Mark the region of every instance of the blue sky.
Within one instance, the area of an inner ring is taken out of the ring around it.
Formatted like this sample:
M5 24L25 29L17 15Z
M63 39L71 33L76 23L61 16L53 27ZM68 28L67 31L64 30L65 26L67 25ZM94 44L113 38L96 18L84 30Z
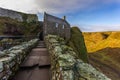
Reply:
M49 13L56 16L61 17L65 15L67 16L67 20L70 22L71 26L77 26L83 31L91 32L102 31L120 31L120 0L18 0L20 1L14 0L0 0L0 7L1 7L14 10L23 12L27 13L31 13L38 14L40 20L42 20L43 14L45 12Z
M97 8L92 10L85 10L79 11L76 13L70 14L70 18L68 15L68 19L72 24L73 25L77 25L82 29L84 30L82 31L113 31L120 30L120 4L114 3L115 4L105 5L101 5Z

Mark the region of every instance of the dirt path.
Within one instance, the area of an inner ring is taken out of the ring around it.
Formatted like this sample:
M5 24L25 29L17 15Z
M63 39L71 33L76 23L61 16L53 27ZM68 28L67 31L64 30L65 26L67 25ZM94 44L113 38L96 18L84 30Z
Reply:
M37 47L33 49L32 49L31 53L27 56L23 63L20 65L20 69L19 70L13 78L13 79L10 80L50 80L50 62L49 55L45 46L44 42L42 41L40 41Z

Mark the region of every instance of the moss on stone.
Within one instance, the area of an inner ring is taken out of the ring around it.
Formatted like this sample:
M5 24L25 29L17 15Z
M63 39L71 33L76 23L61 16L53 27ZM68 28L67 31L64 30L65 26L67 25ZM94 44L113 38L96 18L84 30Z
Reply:
M84 41L84 39L82 33L79 29L78 27L72 27L71 30L71 38L67 44L69 46L73 48L79 58L83 60L84 62L88 62L87 51Z
M12 30L13 29L9 29L9 27L14 29L14 31L11 33L9 34L14 35L18 35L20 34L16 34L15 31L16 29L18 32L19 33L25 35L37 35L37 33L41 30L42 30L43 23L38 21L34 22L29 22L29 23L26 21L21 22L14 19L12 19L8 17L0 17L0 35L6 35L6 33L4 32L8 31L6 32L11 32Z

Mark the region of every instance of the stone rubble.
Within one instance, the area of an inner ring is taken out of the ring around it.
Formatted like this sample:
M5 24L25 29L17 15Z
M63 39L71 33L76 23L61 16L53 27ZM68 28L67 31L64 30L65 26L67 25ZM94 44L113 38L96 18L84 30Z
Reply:
M7 50L1 51L0 54L0 80L7 80L14 75L17 70L18 70L20 65L23 60L33 47L37 44L38 40L39 39L34 39L32 40L28 41L30 42L24 42L20 45L15 46Z
M93 67L89 64L85 63L76 56L75 53L72 48L69 47L65 45L65 43L64 39L61 38L57 36L53 35L49 35L45 37L45 42L48 49L51 61L51 65L52 79L50 80L112 80L110 79L102 73L98 71Z

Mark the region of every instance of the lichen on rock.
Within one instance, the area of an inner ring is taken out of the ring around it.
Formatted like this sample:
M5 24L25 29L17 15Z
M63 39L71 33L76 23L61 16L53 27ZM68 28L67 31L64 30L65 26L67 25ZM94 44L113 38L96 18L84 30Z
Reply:
M65 45L65 43L64 39L61 38L57 36L53 35L49 35L45 37L45 41L47 48L48 49L51 61L51 68L52 76L52 80L112 80L110 79L102 73L98 71L92 66L89 64L84 62L80 59L78 57L74 51L73 50L73 49Z
M15 46L7 50L2 51L1 53L0 51L0 80L7 80L12 76L16 73L15 72L19 69L20 62L21 63L26 56L27 54L31 49L32 48L35 46L38 40L39 39L34 39L32 40L28 41L30 42L25 42L20 45Z

